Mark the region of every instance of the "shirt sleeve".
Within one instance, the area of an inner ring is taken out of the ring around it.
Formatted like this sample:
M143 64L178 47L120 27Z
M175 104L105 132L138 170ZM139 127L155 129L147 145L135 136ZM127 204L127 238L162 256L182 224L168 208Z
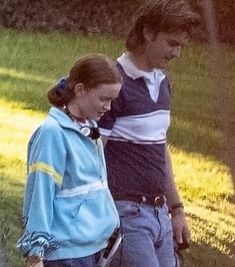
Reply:
M63 135L60 127L53 127L41 126L33 135L29 143L28 148L27 173L27 181L26 185L23 209L24 232L17 245L18 249L26 256L31 256L33 255L43 257L51 250L57 247L56 241L51 234L51 227L53 219L53 202L56 191L58 190L63 179L65 168L66 151L64 146Z

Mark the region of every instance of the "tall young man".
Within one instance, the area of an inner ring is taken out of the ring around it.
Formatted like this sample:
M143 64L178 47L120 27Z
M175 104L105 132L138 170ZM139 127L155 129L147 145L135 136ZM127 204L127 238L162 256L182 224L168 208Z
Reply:
M190 234L183 209L183 205L177 191L172 171L171 161L167 147L166 133L170 123L170 86L164 70L169 62L174 58L180 56L182 47L187 44L193 29L198 23L198 16L193 12L185 0L155 0L147 3L138 12L133 26L129 33L126 42L127 52L117 59L117 63L124 82L118 98L112 103L111 110L105 114L99 123L103 137L107 142L105 150L107 162L109 185L119 212L124 239L118 253L110 266L115 267L175 267L173 244L173 234L178 244L189 240ZM172 214L168 217L168 209Z

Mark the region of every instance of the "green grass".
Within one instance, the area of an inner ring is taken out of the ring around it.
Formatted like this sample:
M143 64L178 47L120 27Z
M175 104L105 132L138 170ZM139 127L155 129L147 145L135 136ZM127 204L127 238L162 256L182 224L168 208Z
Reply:
M172 125L169 134L169 141L177 184L185 203L185 208L192 231L192 243L191 250L184 253L188 267L204 266L208 267L235 266L235 219L234 205L231 201L232 189L231 176L228 168L223 162L220 143L221 133L218 124L216 109L216 99L208 66L208 52L206 48L200 45L195 45L186 49L182 57L172 63L169 70L173 86L172 91L173 98ZM21 209L25 179L25 165L27 141L35 127L43 120L49 107L46 97L47 89L61 76L66 74L78 56L93 52L101 52L107 54L114 59L123 51L123 45L120 40L103 37L86 37L74 36L56 33L47 34L31 33L24 33L8 30L0 30L1 43L0 64L0 175L1 182L0 193L0 241L4 248L5 258L12 267L24 267L23 260L15 250L15 244L20 234ZM235 57L234 47L222 46L224 64L227 69L226 76L228 86L232 91L235 87L235 80L233 76L235 69L234 61ZM231 91L231 95L235 96L235 92Z

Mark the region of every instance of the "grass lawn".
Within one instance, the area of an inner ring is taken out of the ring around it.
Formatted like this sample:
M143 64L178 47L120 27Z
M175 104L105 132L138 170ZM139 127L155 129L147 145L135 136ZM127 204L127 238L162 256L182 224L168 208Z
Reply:
M235 210L231 198L233 188L229 168L222 162L221 131L218 126L218 119L216 109L216 99L213 89L213 84L209 70L208 51L203 45L193 45L184 51L182 57L171 64L169 70L172 82L172 124L169 134L169 142L177 184L185 204L185 208L192 231L192 242L190 251L184 252L187 267L203 266L208 267L235 266ZM0 241L5 259L10 267L24 267L24 261L15 248L15 244L20 234L21 228L21 210L26 169L25 164L27 142L33 130L44 118L49 107L46 97L47 90L57 79L66 74L75 61L77 57L86 53L97 52L105 53L114 59L123 52L123 43L117 39L105 37L84 37L55 33L48 34L30 33L24 33L8 30L0 30L1 45L0 62L0 177L1 181L0 194ZM235 67L234 63L235 57L234 47L223 45L222 49L223 61L227 71L224 78L234 100L235 100ZM235 109L231 115L235 117Z

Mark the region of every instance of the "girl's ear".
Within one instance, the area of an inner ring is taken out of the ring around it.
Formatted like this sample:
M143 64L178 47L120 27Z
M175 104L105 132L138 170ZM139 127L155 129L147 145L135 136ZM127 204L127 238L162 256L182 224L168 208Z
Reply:
M152 30L148 27L144 27L143 30L143 35L146 41L148 42L153 41L155 36L153 32L153 30Z
M82 83L77 83L74 87L74 88L75 97L80 97L84 95L85 91L84 84Z

